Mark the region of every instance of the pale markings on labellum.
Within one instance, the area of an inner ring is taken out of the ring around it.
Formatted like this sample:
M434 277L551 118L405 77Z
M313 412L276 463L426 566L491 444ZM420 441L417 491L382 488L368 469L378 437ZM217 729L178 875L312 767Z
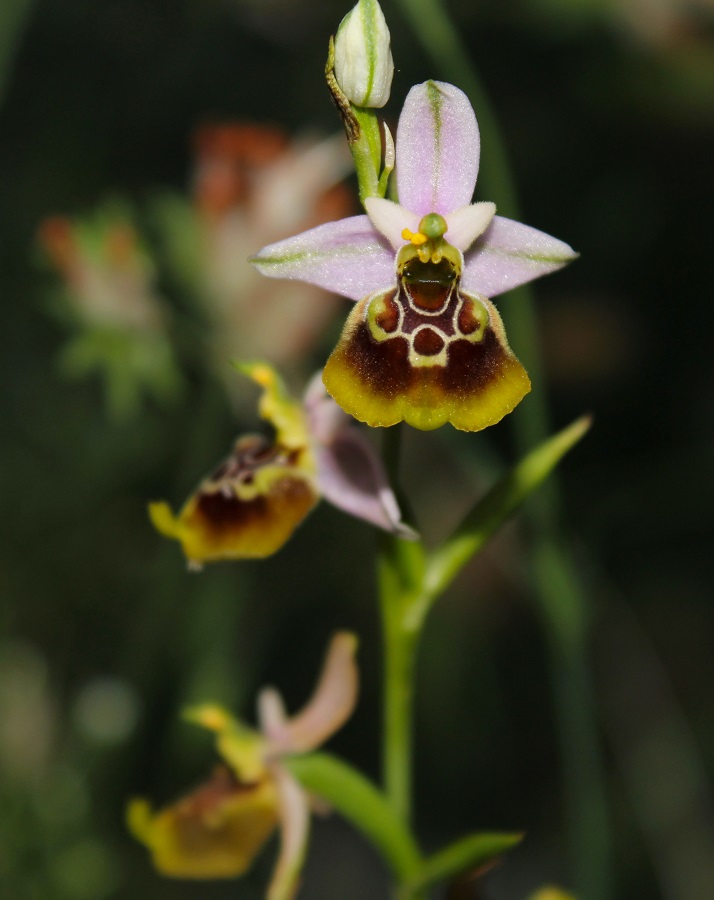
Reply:
M455 341L464 340L474 343L482 342L489 323L488 311L479 297L460 290L460 280L456 267L451 260L444 257L437 262L423 262L417 258L410 259L403 267L398 279L398 287L375 294L367 305L366 317L371 335L378 343L400 337L407 341L409 363L414 367L447 366L449 346Z

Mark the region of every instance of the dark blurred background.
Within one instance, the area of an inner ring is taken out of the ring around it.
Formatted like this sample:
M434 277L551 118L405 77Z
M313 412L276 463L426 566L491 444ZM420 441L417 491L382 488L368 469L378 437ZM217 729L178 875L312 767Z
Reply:
M138 792L165 803L202 778L214 759L209 739L177 718L186 702L216 699L252 721L255 692L265 682L281 686L292 709L307 698L329 633L339 626L360 632L363 683L360 707L333 746L377 778L380 656L372 570L374 539L368 529L322 504L274 560L186 571L178 546L161 540L147 521L146 501L166 496L175 507L228 450L235 434L256 427L255 390L230 372L214 335L226 336L233 294L258 335L285 342L284 291L270 285L273 319L262 319L264 294L244 259L266 242L299 229L279 219L295 158L339 125L321 80L327 41L349 4L325 0L3 0L0 22L0 291L2 303L0 621L0 895L14 900L259 897L271 865L269 850L241 883L195 885L161 880L124 828L124 802ZM714 697L712 525L714 428L713 310L714 8L708 0L487 0L448 6L499 116L526 222L568 241L582 254L577 264L535 286L545 373L535 391L547 393L553 428L592 410L596 426L561 468L563 522L589 612L588 658L605 779L614 899L707 900L714 895ZM420 660L417 735L417 820L427 846L477 828L524 829L528 839L479 887L483 900L520 900L546 881L573 886L568 789L552 685L557 678L525 565L530 532L520 519L507 527L434 610ZM516 452L507 422L482 435L408 433L403 481L433 543L444 535ZM306 899L386 897L383 872L359 837L335 817L319 823L304 888ZM331 348L348 304L311 298L318 329L278 353L295 392ZM444 74L428 60L399 8L385 0L397 70L387 115L394 121L411 84ZM333 170L293 214L299 227L356 211L352 184L338 188L343 162L335 149ZM239 318L233 355L252 354ZM142 344L131 370L122 361L131 342ZM259 208L270 186L277 212ZM123 320L125 294L139 312Z

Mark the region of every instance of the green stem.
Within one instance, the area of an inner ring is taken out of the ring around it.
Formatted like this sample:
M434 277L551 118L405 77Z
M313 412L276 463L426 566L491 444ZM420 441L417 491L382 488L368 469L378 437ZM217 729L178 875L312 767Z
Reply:
M405 622L408 606L402 597L394 595L387 591L381 591L381 602L384 648L384 726L383 769L385 790L394 811L404 823L409 823L411 812L413 705L413 686L416 650L419 636L417 631L409 629Z
M355 106L343 92L334 74L334 60L335 48L334 39L330 38L328 56L325 71L327 85L342 120L353 159L357 176L360 201L364 204L365 199L372 197L384 197L387 185L388 172L385 168L386 176L383 180L380 176L382 165L382 143L380 123L375 109Z
M381 148L381 138L379 120L374 110L361 108L352 106L352 111L360 127L360 136L358 140L349 144L355 165L358 181L360 202L364 203L365 198L383 196L380 190Z
M413 614L422 594L425 568L423 547L419 541L403 541L389 534L380 538L378 565L378 579L384 643L384 717L383 776L386 794L394 811L405 824L409 823L411 816L413 712L414 681L416 654L421 630L422 618ZM396 485L402 431L396 427L386 430L383 452L391 483Z
M378 561L378 582L383 634L384 659L383 688L383 776L384 788L392 812L406 828L410 827L412 799L412 754L415 666L423 618L415 613L422 600L425 571L425 552L421 542L401 540L385 533L380 538ZM402 433L400 425L385 430L383 456L388 477L398 495L398 472ZM402 878L395 895L398 900L426 900L428 893L422 885L411 885ZM400 497L401 507L409 519L408 501Z

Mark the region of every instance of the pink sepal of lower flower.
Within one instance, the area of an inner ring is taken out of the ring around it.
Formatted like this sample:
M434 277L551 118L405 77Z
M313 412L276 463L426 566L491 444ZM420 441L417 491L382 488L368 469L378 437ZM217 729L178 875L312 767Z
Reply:
M347 415L328 394L319 372L312 380L305 394L304 403L316 464L318 484L322 497L341 510L407 540L415 540L419 535L402 520L399 505L389 484L382 460L369 439L355 424L351 416Z
M217 786L215 779L173 806L153 814L145 800L134 800L129 806L128 817L132 833L151 850L156 868L168 876L204 878L234 877L246 871L277 825L281 834L280 849L272 879L266 894L267 900L291 900L296 894L309 836L310 804L307 794L282 763L290 755L316 749L343 725L355 708L358 692L358 672L355 660L357 641L353 634L344 632L333 635L316 689L305 707L292 717L286 714L280 694L269 688L260 692L258 706L259 731L249 729L220 707L206 704L186 711L186 718L216 733L217 749L234 776L235 788ZM235 802L244 792L250 798L241 807ZM250 803L251 792L259 795L259 802ZM231 849L235 862L230 868Z

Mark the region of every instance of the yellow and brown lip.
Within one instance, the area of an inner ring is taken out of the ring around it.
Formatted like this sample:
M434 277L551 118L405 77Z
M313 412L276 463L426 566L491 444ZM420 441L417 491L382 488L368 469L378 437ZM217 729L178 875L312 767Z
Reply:
M446 256L437 263L413 259L403 267L396 288L367 297L355 306L345 325L340 341L325 367L323 377L326 388L345 411L372 426L390 426L402 420L417 428L429 430L450 422L458 429L475 432L495 423L514 408L531 388L525 370L510 349L500 315L488 299L461 291L458 270Z
M246 436L237 441L232 453L189 499L177 518L166 503L151 503L150 514L155 527L164 535L180 540L186 557L193 563L244 558L263 558L276 552L288 539L319 499L315 486L307 449L288 449L257 436Z
M239 783L226 767L218 767L209 780L174 804L154 813L146 801L138 799L131 802L128 809L129 826L132 832L151 852L154 865L161 874L173 877L207 879L236 877L244 873L278 824L278 801L274 782L268 776L252 784Z

